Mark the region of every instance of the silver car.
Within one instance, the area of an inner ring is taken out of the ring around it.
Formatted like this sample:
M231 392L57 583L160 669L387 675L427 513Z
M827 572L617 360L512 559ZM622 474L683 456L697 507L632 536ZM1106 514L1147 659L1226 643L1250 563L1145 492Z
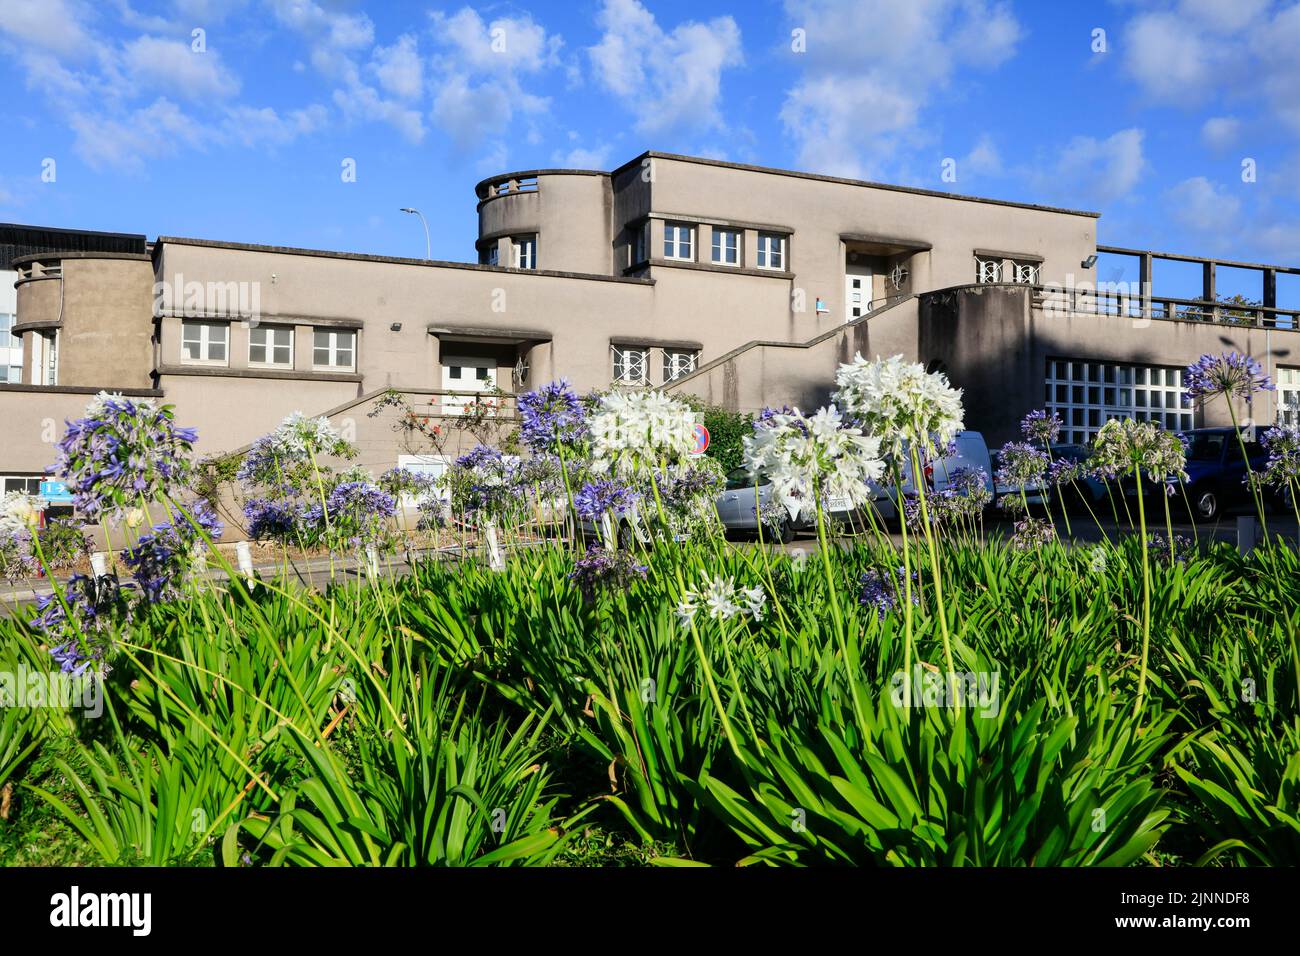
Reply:
M740 467L727 474L725 487L715 501L720 520L727 530L757 532L759 528L759 511L770 512L774 517L763 525L764 538L789 543L798 531L815 528L815 518L790 518L788 511L772 502L773 485L762 476L757 483L746 468ZM849 498L829 498L825 503L826 513L832 521L847 525L862 524ZM893 504L883 491L873 485L877 508L884 510L883 517L892 517Z

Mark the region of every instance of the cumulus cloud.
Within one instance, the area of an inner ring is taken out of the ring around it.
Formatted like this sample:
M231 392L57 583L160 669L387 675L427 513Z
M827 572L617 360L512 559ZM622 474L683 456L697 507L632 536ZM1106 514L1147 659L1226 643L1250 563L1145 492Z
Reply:
M1198 232L1219 233L1236 221L1241 209L1241 201L1223 188L1216 186L1202 175L1184 180L1166 192L1166 199L1175 222Z
M796 142L801 167L850 176L876 176L898 148L916 134L923 110L938 92L948 87L955 71L963 68L994 69L1012 56L1024 32L1008 3L983 0L913 0L905 4L881 0L786 0L785 9L790 28L803 30L807 51L792 58L803 74L786 94L780 115L788 135Z
M1234 117L1222 116L1224 117L1211 117L1204 122L1201 128L1201 139L1206 146L1216 151L1222 151L1238 143L1241 132L1241 122Z
M549 109L550 99L531 92L533 84L527 77L560 66L561 37L549 34L529 17L503 17L487 22L473 8L465 7L450 16L440 12L430 14L431 30L437 49L429 64L437 80L437 92L432 105L431 116L461 150L480 148L492 137L512 128L516 115L539 116ZM493 150L500 155L505 149L498 143Z
M416 38L408 34L402 36L390 47L377 46L371 56L370 69L382 88L389 93L402 99L417 99L423 91L423 67L417 48Z
M1085 136L1074 137L1055 156L1048 158L1032 176L1033 183L1040 192L1057 200L1077 205L1081 197L1094 206L1102 206L1128 195L1138 183L1147 166L1143 150L1144 132L1136 127L1119 131L1104 139Z
M189 43L143 35L125 44L122 53L122 65L131 80L142 87L165 90L179 97L193 100L229 97L239 93L240 81L222 65L219 54L215 50L196 55Z
M701 130L724 126L720 107L723 70L744 63L740 30L733 17L723 16L704 22L687 21L665 31L652 13L637 0L606 0L596 20L602 31L601 40L587 51L597 83L620 98L634 115L638 131L652 135L678 129Z

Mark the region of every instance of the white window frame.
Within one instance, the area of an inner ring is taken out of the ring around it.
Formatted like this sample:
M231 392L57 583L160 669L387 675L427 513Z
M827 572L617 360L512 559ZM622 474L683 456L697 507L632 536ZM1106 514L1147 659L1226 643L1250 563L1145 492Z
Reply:
M1013 281L1018 284L1039 285L1041 276L1041 263L1022 261L1014 261L1013 265Z
M249 327L248 344L248 366L258 368L294 368L295 328L286 326L260 325ZM267 357L264 361L258 361L253 358L253 348L263 348ZM277 350L288 349L288 358L284 361L275 361L274 356ZM278 333L286 333L288 338L287 345L278 344L274 340L278 337ZM259 335L270 339L261 343L254 341Z
M757 264L758 268L776 271L785 271L786 249L786 236L777 233L759 232L757 239Z
M355 372L357 365L357 354L358 338L356 330L344 329L313 328L312 355L313 370L340 372ZM351 359L348 365L338 363L338 355L346 349L340 348L340 340L345 337L349 338ZM321 348L325 348L328 354L328 363L324 364L317 361L317 351ZM320 334L327 336L326 346L317 345L317 338Z
M976 257L977 283L1000 283L1002 279L1002 272L1003 264L1001 260Z
M612 367L611 379L615 384L632 385L649 385L649 349L640 347L622 347L611 345Z
M491 266L499 266L499 244L495 241L486 249L486 260L485 264Z
M537 270L537 236L534 234L512 237L511 241L512 247L512 261L515 268Z
M668 260L681 261L695 261L695 228L691 224L679 222L664 222L664 258Z
M735 229L714 227L712 231L711 242L711 262L715 265L730 267L739 267L742 261L741 254L741 232Z
M221 323L186 319L182 321L181 338L181 354L182 364L227 367L230 363L230 324L225 322ZM199 358L189 357L187 345L194 341L198 344ZM225 357L218 359L210 357L215 345L221 345ZM191 330L197 330L197 339L190 335Z
M1142 421L1152 421L1171 431L1183 431L1194 427L1194 410L1183 389L1183 371L1182 367L1133 365L1083 360L1053 358L1047 360L1045 387L1045 409L1058 414L1064 423L1059 441L1069 444L1088 444L1105 421L1114 418L1130 418Z
M409 470L418 474L430 474L440 478L451 466L454 457L445 455L399 454L397 458L397 467ZM401 492L401 506L405 509L415 508L417 504L416 498L408 492ZM433 496L445 503L449 501L449 489L439 484L433 490Z
M1300 368L1279 366L1275 370L1277 405L1277 424L1289 427L1300 427Z
M664 349L662 359L662 382L666 384L693 372L697 369L698 351L681 349Z

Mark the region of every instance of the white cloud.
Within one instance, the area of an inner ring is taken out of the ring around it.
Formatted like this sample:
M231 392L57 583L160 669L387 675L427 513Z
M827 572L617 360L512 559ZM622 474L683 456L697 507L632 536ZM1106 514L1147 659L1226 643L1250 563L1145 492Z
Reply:
M1124 197L1137 185L1147 165L1143 153L1143 130L1130 128L1115 133L1104 140L1081 135L1070 140L1046 166L1030 175L1036 187L1046 195L1077 205L1081 197L1094 206L1104 205Z
M552 161L559 168L608 170L611 152L610 146L606 144L593 148L576 147L567 151L558 151L552 155Z
M7 2L0 5L0 31L17 41L21 47L33 47L50 51L71 60L80 60L95 56L102 45L85 31L82 24L93 17L92 9L77 0L40 0L40 2Z
M963 68L994 69L1013 55L1023 32L1008 3L983 0L912 0L908 4L881 0L786 0L785 8L790 28L805 30L806 52L791 55L794 63L803 67L802 77L787 93L780 115L787 132L797 143L801 168L854 176L877 176L902 143L916 136L922 111L938 91L948 88L956 71Z
M325 126L327 119L327 111L322 105L315 104L304 109L293 110L283 116L270 107L257 108L248 106L239 106L229 112L222 126L224 138L248 147L267 145L271 146L284 145L301 136L309 134Z
M1222 151L1238 143L1241 131L1241 122L1234 117L1225 116L1221 117L1211 117L1204 122L1201 129L1201 139L1204 144L1215 151Z
M438 12L430 14L431 33L439 50L429 59L437 90L430 115L463 152L480 148L491 138L512 129L526 137L532 134L531 129L518 130L517 115L540 116L548 111L551 101L530 91L534 85L528 77L560 66L559 53L564 41L558 36L551 35L528 17L500 18L487 22L474 10L466 6L451 16ZM493 153L501 153L503 148L497 143Z
M238 93L241 82L222 65L218 52L193 52L190 43L143 35L123 46L122 65L132 82L144 88L164 90L170 94L189 99L226 98Z
M708 129L724 127L720 109L722 71L744 62L740 30L732 16L722 16L705 23L688 20L665 32L651 12L635 0L605 0L597 21L603 32L599 43L587 50L598 82L623 100L626 107L635 115L638 131L657 135L673 129Z
M423 93L423 66L417 48L416 38L408 34L402 36L390 47L375 46L369 66L382 88L391 94L403 99L416 99Z
M1184 180L1166 192L1166 197L1172 217L1177 223L1199 232L1222 234L1224 230L1232 228L1241 210L1241 201L1222 188L1216 186L1202 175Z
M70 124L75 134L74 151L92 168L116 167L131 170L140 169L146 159L174 155L181 147L202 149L211 137L210 132L182 112L178 106L165 98L159 98L147 107L134 110L122 118L88 113L74 113L70 118Z

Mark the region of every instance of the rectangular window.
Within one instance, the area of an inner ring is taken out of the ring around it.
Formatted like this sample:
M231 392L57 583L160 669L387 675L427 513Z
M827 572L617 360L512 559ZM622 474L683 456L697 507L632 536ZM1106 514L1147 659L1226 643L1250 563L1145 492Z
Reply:
M695 371L698 353L694 351L664 349L663 354L663 376L662 380L665 384Z
M694 261L694 230L691 225L680 223L664 223L664 257L668 259Z
M184 321L182 325L182 359L187 364L228 365L229 324L225 323L214 323L191 321Z
M649 222L636 226L633 231L629 265L634 266L647 261L649 244Z
M494 240L484 251L482 263L492 266L499 266L499 244Z
M778 270L785 270L785 236L771 233L759 233L757 239L757 264L759 268Z
M1279 424L1289 427L1300 427L1300 368L1288 367L1276 367L1277 404L1278 408L1277 420Z
M293 332L292 328L258 326L249 329L249 351L248 360L250 365L288 367L293 367Z
M521 236L512 238L514 261L514 268L533 270L537 268L536 253L536 236Z
M612 347L613 363L613 382L621 384L648 385L648 350L643 349Z
M740 233L734 230L715 228L712 231L712 263L721 265L736 266L740 264Z
M982 283L997 283L1002 281L1002 261L994 259L984 259L976 257L977 271L977 282Z
M1047 410L1056 412L1065 424L1060 439L1062 443L1087 444L1105 421L1115 418L1129 418L1153 422L1170 431L1183 431L1193 427L1193 411L1191 403L1183 394L1182 369L1174 367L1159 368L1066 360L1048 360L1047 365L1045 397Z
M313 339L313 368L332 371L355 371L355 345L356 333L350 330L340 331L315 329Z

